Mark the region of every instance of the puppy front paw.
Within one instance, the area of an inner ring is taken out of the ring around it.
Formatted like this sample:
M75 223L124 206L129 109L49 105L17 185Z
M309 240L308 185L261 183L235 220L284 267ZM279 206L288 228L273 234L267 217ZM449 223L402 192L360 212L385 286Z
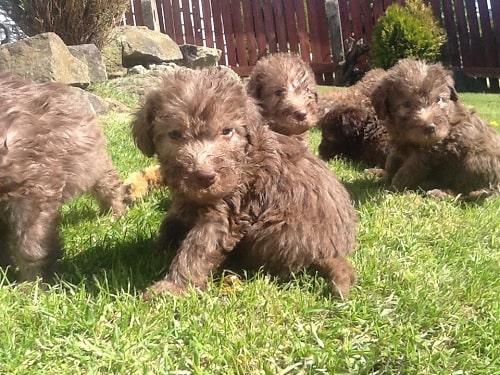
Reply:
M143 291L142 295L142 299L146 301L150 301L154 299L164 293L169 293L175 296L184 296L187 292L187 287L184 285L177 284L165 279L160 281L159 281L154 284L150 287Z

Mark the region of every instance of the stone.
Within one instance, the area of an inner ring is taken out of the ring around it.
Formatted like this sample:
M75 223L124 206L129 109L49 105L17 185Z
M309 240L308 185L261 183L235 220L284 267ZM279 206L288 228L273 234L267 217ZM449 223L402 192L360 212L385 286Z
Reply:
M127 73L127 68L124 67L122 61L122 46L121 42L117 37L117 30L115 29L112 34L112 37L108 43L102 48L101 53L104 63L106 67L108 78L113 78L125 76Z
M69 51L72 55L81 61L86 64L89 72L89 76L90 82L103 82L107 80L107 76L106 67L103 60L101 53L97 47L93 44L80 44L82 45L68 46Z
M177 62L183 59L182 53L179 47L168 35L155 31L149 29L143 26L120 26L116 37L121 41L122 51L122 65L127 68L137 65L142 65L147 67L151 64L160 64L164 62Z
M180 46L180 49L183 55L182 65L194 69L200 69L206 67L215 66L221 58L221 50L214 48L193 45L191 44L185 44Z
M89 72L86 64L85 64L73 56L59 36L54 33L50 32L40 34L11 43L5 44L0 46L0 71L9 71L17 73L26 79L49 82L53 81L80 86L86 86L90 83Z

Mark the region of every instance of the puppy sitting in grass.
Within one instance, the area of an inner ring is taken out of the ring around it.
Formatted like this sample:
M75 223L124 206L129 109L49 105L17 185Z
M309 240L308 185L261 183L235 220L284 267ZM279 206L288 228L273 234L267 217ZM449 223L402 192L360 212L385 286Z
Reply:
M148 156L157 154L163 178L172 195L172 205L161 227L158 241L159 247L165 249L174 244L175 256L164 279L154 284L145 294L146 299L163 292L183 294L190 285L202 289L206 287L210 274L226 262L234 261L244 268L262 268L275 276L287 277L302 270L317 272L328 280L334 295L343 298L347 296L355 278L355 271L346 258L355 248L357 217L346 190L322 161L312 155L301 141L271 131L265 126L258 106L239 81L216 69L198 71L183 69L164 77L162 85L149 93L144 104L133 119L132 132L139 149Z
M500 136L498 132L461 103L454 88L454 82L450 72L444 69L441 64L430 64L413 59L403 59L390 69L372 93L371 99L377 115L389 133L390 150L385 167L386 176L391 185L397 190L421 188L438 197L460 194L473 198L500 192Z
M125 209L120 180L106 151L106 142L102 130L89 106L82 106L69 88L61 84L49 83L42 84L32 83L10 74L2 74L0 80L0 265L7 266L13 262L18 266L20 281L32 281L40 277L45 281L51 281L57 268L57 261L63 252L59 231L59 210L63 202L87 192L93 194L98 200L102 211L112 210L116 216L121 216Z

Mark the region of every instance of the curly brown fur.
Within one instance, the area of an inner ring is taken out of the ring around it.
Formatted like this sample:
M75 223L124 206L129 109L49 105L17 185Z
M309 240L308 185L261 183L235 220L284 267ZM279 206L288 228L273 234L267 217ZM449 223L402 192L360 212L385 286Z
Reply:
M247 86L248 93L255 98L262 109L262 114L273 131L286 135L298 137L306 141L308 130L316 125L318 117L318 110L317 103L318 99L317 90L314 74L309 64L302 60L299 55L287 53L276 53L260 59L252 70Z
M342 91L329 91L320 93L319 100L319 111L320 115L318 126L322 132L322 138L319 147L319 153L322 159L328 160L338 156L345 157L358 162L362 162L371 167L384 167L388 151L388 136L384 127L380 124L370 100L370 95L372 90L385 74L383 69L375 69L370 71L356 84Z
M458 99L451 73L440 64L431 64L412 59L403 59L388 71L387 75L372 93L372 101L378 117L382 120L390 136L391 149L385 168L389 180L393 187L399 190L421 188L425 190L434 189L450 190L455 193L476 195L478 190L486 189L499 192L500 186L500 135L490 126L472 111L466 108Z
M148 95L144 104L136 115L132 125L133 135L140 150L148 156L158 155L163 177L172 194L172 206L160 229L159 246L179 246L166 276L145 293L145 299L165 291L177 294L184 293L189 284L201 288L205 287L210 274L226 261L236 260L245 267L261 267L275 275L284 276L305 269L318 272L330 282L334 295L346 297L355 278L355 271L345 258L354 248L357 218L347 192L322 161L314 157L301 141L270 131L264 124L258 107L253 99L246 94L244 86L215 68L199 71L181 70L165 77L162 84Z
M62 203L85 192L91 192L98 200L102 210L112 209L117 217L124 212L120 180L107 154L104 135L89 107L79 106L72 91L66 86L54 83L36 84L5 73L0 78L0 255L4 266L11 262L11 255L20 270L20 279L29 281L41 277L48 281L52 278L62 247L59 231L59 209Z

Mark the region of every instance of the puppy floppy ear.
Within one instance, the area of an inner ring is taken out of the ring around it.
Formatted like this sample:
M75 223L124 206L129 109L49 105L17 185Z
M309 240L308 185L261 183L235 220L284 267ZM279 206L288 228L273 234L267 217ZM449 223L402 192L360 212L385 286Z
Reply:
M458 95L456 90L454 86L454 80L451 75L452 74L450 74L446 76L446 82L450 91L450 99L453 101L457 101L458 99Z
M133 120L132 121L132 134L137 146L145 155L149 157L153 156L156 150L153 139L153 122L156 114L160 106L159 104L161 99L157 92L153 92L147 96L146 100L140 109L136 112Z
M248 84L247 91L252 97L258 100L260 100L262 97L263 84L262 83L263 78L262 74L259 73L254 75L250 80Z
M371 101L377 116L380 119L385 119L389 113L388 102L387 103L388 88L389 84L385 81L381 81L375 88L372 92L370 96Z

